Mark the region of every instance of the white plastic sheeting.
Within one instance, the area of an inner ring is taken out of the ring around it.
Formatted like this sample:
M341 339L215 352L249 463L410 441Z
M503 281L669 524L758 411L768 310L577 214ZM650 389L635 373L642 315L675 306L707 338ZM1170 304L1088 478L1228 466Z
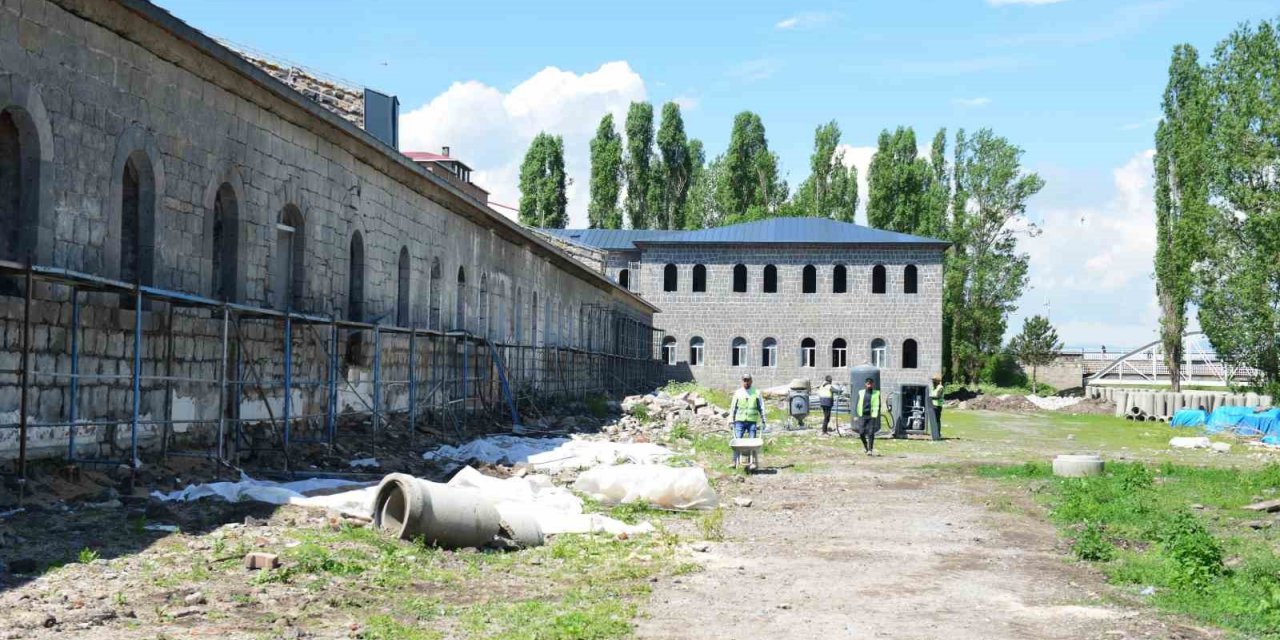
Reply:
M552 473L568 470L577 470L618 463L651 464L664 462L673 456L674 452L659 445L648 443L622 443L574 438L539 438L504 435L497 435L476 440L457 446L446 445L423 454L424 459L461 461L476 460L487 463L524 464L535 470Z
M614 466L598 466L582 473L574 483L573 488L607 504L645 502L659 507L673 509L712 509L718 505L717 493L711 488L704 470L698 467L671 467L663 465L647 465L625 464Z
M342 479L312 479L282 483L252 479L243 473L239 482L219 482L190 485L181 490L166 494L158 491L152 491L152 497L162 501L192 501L207 497L217 497L229 502L252 501L264 502L272 504L305 504L304 500L309 499L306 494L365 484L361 482Z
M655 528L649 523L631 525L600 514L584 514L582 500L563 487L555 486L548 476L535 474L520 478L514 477L503 479L487 476L470 467L465 467L448 482L450 486L469 487L479 490L484 497L492 502L500 515L525 514L537 520L544 534L573 533L607 533L615 535L623 533L630 535L652 532Z
M1206 437L1173 437L1169 442L1169 446L1172 448L1197 449L1209 449L1212 445L1211 441Z

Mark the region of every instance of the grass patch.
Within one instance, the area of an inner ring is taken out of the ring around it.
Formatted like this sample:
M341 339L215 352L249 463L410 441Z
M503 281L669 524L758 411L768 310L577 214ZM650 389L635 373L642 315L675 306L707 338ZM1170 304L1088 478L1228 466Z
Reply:
M1280 638L1280 557L1276 551L1280 538L1273 529L1254 530L1246 524L1260 515L1240 508L1258 497L1280 494L1280 464L1256 469L1194 467L1167 462L1156 465L1137 463L1110 463L1104 477L1067 479L1053 477L1048 464L980 465L971 468L979 476L1025 482L1049 509L1051 518L1071 540L1071 551L1078 559L1096 564L1113 583L1139 589L1154 586L1153 604L1250 637Z

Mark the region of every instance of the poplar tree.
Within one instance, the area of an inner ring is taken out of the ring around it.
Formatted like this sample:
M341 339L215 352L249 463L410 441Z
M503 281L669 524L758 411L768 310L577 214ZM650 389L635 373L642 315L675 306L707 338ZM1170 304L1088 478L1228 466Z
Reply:
M747 111L738 114L735 118L728 148L723 157L723 173L716 187L717 200L726 224L769 217L787 197L787 185L778 177L778 157L769 150L764 126L758 114Z
M873 157L868 170L868 224L873 227L905 233L936 236L941 220L935 219L936 207L931 204L931 193L934 176L927 160L919 157L914 131L909 127L898 127L891 135L886 129L879 135L876 153Z
M566 179L564 164L563 138L542 132L535 136L528 149L521 167L519 182L521 194L519 202L519 221L526 226L545 228L564 228L568 220L567 214Z
M653 181L652 168L654 134L652 105L646 102L631 102L625 125L626 132L627 154L625 166L626 182L626 211L632 229L651 229L650 194Z
M596 134L590 144L591 171L590 186L590 200L588 208L589 228L621 229L622 225L622 216L619 206L619 198L621 193L623 172L623 142L616 130L612 114L606 114L599 123Z
M794 215L826 217L847 222L853 221L858 201L857 170L854 166L844 167L844 152L839 149L841 132L836 122L832 121L816 128L814 138L814 149L810 159L810 175L797 189L791 208Z
M1164 115L1156 131L1155 180L1156 230L1155 274L1157 294L1161 312L1160 327L1161 341L1173 391L1179 391L1187 306L1194 283L1193 265L1201 258L1208 213L1208 140L1210 120L1206 71L1200 66L1196 49L1186 44L1175 47L1169 69L1169 77L1163 100Z
M674 102L663 104L661 125L657 137L657 145L661 161L655 186L659 196L659 205L654 213L656 217L654 228L665 229L683 229L687 196L691 185L692 175L692 165L688 140L685 133L679 105Z

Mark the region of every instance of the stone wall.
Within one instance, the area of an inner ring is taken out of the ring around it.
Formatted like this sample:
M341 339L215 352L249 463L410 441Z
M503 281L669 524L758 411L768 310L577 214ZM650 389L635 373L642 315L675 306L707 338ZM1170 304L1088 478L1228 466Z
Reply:
M832 342L840 337L847 342L847 366L869 363L872 340L879 338L887 343L887 363L882 372L882 387L897 392L902 384L928 384L930 376L941 371L942 250L933 248L911 247L744 245L738 247L651 245L643 250L638 292L660 308L654 325L676 342L677 365L668 367L669 378L690 377L706 385L735 386L742 373L752 373L759 387L780 385L797 376L818 380L829 374L836 380L848 380L846 369L832 366ZM706 364L689 367L690 341L695 336L705 339ZM816 368L802 367L800 349L803 338L813 338L816 344ZM746 366L731 366L731 344L739 336L747 342ZM777 340L777 366L762 367L762 344L767 337ZM902 368L903 343L910 338L917 342L917 366L913 369ZM802 271L807 264L817 267L816 294L802 294ZM741 262L748 267L747 293L733 292L733 268ZM886 294L872 294L872 270L875 265L886 266ZM697 263L707 267L706 293L692 292L692 270ZM763 269L768 263L777 266L777 293L763 293ZM678 265L678 291L664 292L664 267L669 263ZM832 293L834 265L846 266L846 293ZM917 266L917 294L903 293L904 268Z
M141 0L0 0L0 107L17 121L23 191L18 211L0 211L0 224L20 230L21 241L0 259L26 261L112 279L121 278L210 299L223 291L236 303L322 315L349 316L368 322L470 332L504 342L639 353L649 338L633 332L625 345L615 329L623 322L648 326L653 307L468 196L155 6ZM84 294L81 368L127 378L131 370L132 303L113 294ZM69 372L68 333L71 311L67 286L39 285L33 310L33 367L42 372ZM172 329L178 368L195 380L215 379L221 328L216 312L205 309L177 313ZM167 394L145 383L140 413L160 417L190 404L196 416L217 416L216 384L190 382ZM116 420L132 409L124 380L103 378L79 396L80 420ZM66 378L37 378L31 420L51 421L68 416ZM246 337L264 362L279 362L283 347L280 329L261 326ZM11 296L0 299L5 326L4 359L13 364L22 300ZM369 349L354 353L343 336L344 376L358 382L368 378ZM168 331L167 306L156 301L144 308L144 332ZM17 411L16 375L0 376L0 416ZM165 341L157 338L143 341L144 376L162 366ZM301 346L298 376L317 374L327 360ZM283 244L277 222L296 222L296 240ZM408 359L388 355L389 366Z

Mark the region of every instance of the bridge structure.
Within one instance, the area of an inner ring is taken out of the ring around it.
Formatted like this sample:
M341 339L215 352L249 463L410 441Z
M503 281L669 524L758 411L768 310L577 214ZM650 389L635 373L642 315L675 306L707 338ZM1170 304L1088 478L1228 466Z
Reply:
M1063 359L1079 358L1083 382L1090 386L1129 385L1169 386L1172 382L1170 372L1165 362L1164 349L1160 341L1156 340L1120 355L1089 351L1062 354ZM1258 372L1250 367L1235 365L1220 358L1204 333L1197 331L1183 334L1183 360L1179 377L1183 385L1225 387L1250 381Z

